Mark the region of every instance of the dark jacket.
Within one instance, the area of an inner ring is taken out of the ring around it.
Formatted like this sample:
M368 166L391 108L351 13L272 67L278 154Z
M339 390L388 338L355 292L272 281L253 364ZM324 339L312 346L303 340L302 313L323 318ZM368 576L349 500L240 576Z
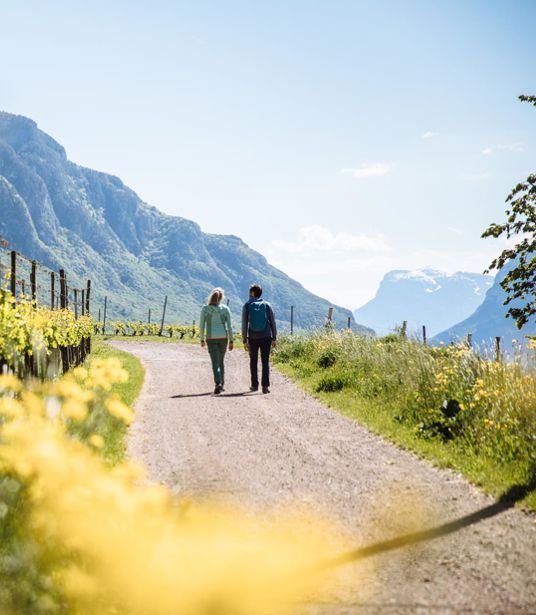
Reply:
M267 324L264 331L249 331L249 304L254 301L258 301L260 299L252 298L245 303L242 310L242 336L244 343L247 343L249 339L257 339L270 338L273 340L277 340L277 329L273 310L270 304L262 299L267 306Z

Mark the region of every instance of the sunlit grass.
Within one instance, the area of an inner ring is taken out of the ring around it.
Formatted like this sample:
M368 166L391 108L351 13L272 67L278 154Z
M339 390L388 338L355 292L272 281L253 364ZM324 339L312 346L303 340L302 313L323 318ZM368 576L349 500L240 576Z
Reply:
M111 393L117 396L125 405L132 407L139 394L143 383L145 371L139 359L130 353L119 350L105 343L105 339L98 336L92 338L92 351L84 365L89 368L95 360L114 358L121 361L122 366L128 374L128 379L123 382L117 382L112 385ZM125 460L126 450L127 426L122 422L110 419L109 415L105 415L105 419L99 430L104 442L103 451L104 458L114 465Z
M429 348L412 341L392 336L386 339L371 339L344 333L327 335L314 335L282 339L273 358L280 370L297 381L303 388L346 416L360 421L373 431L441 466L455 469L489 493L498 495L515 484L525 484L533 478L536 467L536 375L533 357L523 362L502 363L482 359L466 347ZM531 493L524 499L524 505L536 510L536 493Z

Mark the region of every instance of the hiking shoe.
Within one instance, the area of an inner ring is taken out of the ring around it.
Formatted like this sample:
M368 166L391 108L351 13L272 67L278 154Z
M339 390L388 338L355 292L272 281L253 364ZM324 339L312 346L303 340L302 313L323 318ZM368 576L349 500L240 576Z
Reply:
M258 386L250 386L249 390L252 392L254 392L258 391Z
M262 392L263 394L267 394L270 393L269 387L262 387Z
M216 385L214 390L214 394L217 395L221 393L222 389L221 385Z

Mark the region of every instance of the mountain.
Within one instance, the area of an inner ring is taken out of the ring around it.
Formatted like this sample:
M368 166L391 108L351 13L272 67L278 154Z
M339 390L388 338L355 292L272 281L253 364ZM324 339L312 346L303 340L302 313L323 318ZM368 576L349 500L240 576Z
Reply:
M100 307L106 294L109 299L109 318L146 318L149 307L156 318L160 314L164 297L168 295L168 322L189 322L198 318L199 310L213 286L223 286L236 322L250 283L261 282L282 326L289 322L291 305L295 306L295 325L306 328L322 326L330 303L308 291L284 273L270 265L262 255L251 249L239 237L203 233L197 224L184 218L167 215L145 203L117 177L78 166L67 159L65 149L28 118L0 112L0 235L9 241L9 247L53 269L66 268L71 284L81 285L89 277L93 285L93 311ZM338 327L346 326L350 311L334 305L334 321ZM355 330L366 330L351 319Z
M481 304L488 289L492 286L493 277L474 273L459 272L451 274L431 269L413 270L401 270L390 271L384 277L374 298L354 312L356 320L372 328L379 334L383 335L393 331L396 326L400 326L404 320L408 322L408 332L421 332L422 325L426 325L427 336L431 337L466 318Z
M455 341L465 339L470 332L475 344L491 345L495 337L500 336L504 347L508 348L513 340L520 342L525 342L525 335L536 335L536 323L534 318L520 330L516 328L514 320L506 317L507 310L510 306L505 306L504 301L507 296L499 284L507 273L514 265L507 265L496 276L494 283L488 291L481 305L467 318L437 335L433 338L432 343L444 342L446 344ZM521 302L517 301L511 304L512 307L519 306Z

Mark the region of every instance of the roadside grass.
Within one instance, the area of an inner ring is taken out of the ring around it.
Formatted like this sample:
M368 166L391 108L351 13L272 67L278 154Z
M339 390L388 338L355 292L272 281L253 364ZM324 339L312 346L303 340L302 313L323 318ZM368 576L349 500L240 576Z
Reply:
M118 397L127 406L132 407L140 392L143 383L145 371L140 361L133 355L127 352L121 351L105 343L109 336L93 336L92 341L92 350L84 365L88 368L95 359L101 359L116 358L120 360L123 367L128 372L128 381L113 384L110 393ZM124 422L118 421L111 415L106 415L106 419L100 430L100 434L103 438L104 444L102 454L108 463L116 465L125 460L126 454L126 437L128 428Z
M465 348L429 349L409 341L394 339L384 341L345 334L317 335L281 339L273 360L278 369L328 406L351 419L357 420L373 432L430 461L439 467L455 470L489 494L499 496L515 485L526 485L534 481L536 465L536 376L532 366L522 373L516 368L475 359ZM523 498L522 505L531 510L536 511L536 491ZM442 401L456 400L462 406L450 405L451 413L442 407Z

